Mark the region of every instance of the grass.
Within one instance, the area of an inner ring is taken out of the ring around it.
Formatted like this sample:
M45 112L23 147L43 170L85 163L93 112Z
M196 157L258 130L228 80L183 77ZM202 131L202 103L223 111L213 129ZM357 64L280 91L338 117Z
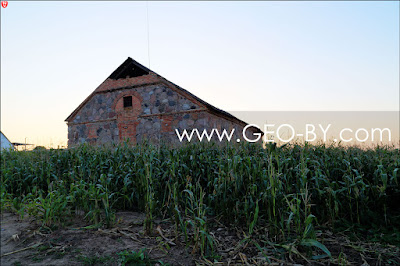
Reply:
M112 257L110 256L99 256L95 255L91 256L86 256L82 255L77 258L78 262L79 260L84 265L92 266L93 265L108 265L108 264L112 259Z
M263 255L271 248L306 259L317 259L331 256L330 252L316 236L321 227L334 232L349 232L365 239L399 246L400 213L398 206L400 199L399 174L400 162L399 149L380 147L365 150L355 147L291 145L263 149L259 146L246 144L227 146L194 144L173 149L148 145L104 147L92 147L87 145L67 150L39 150L24 152L1 152L1 203L3 208L11 209L21 215L28 213L41 221L43 227L63 226L75 212L84 212L87 220L93 224L114 227L116 210L132 210L145 212L146 216L143 227L145 233L152 235L154 219L160 215L175 222L176 236L182 236L184 244L194 253L200 253L204 258L218 259L218 245L209 229L215 219L229 227L239 229L244 232L243 245L254 245Z
M140 265L145 266L150 265L154 265L154 263L149 257L147 254L145 249L142 249L138 251L133 251L125 250L117 253L117 254L119 258L120 265L124 266L127 265Z

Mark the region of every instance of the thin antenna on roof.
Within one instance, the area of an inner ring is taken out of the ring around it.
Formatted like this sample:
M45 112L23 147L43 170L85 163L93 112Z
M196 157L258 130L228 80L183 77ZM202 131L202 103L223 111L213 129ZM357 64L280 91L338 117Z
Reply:
M147 17L147 36L148 52L148 67L150 70L150 46L149 42L150 44L149 31L149 16L148 5L148 1L146 1L146 5Z

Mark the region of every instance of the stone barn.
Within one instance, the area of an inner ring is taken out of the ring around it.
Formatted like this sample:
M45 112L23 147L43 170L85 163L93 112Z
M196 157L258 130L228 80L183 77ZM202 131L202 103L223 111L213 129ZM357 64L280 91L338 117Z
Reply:
M66 120L68 127L68 146L72 147L81 143L87 143L100 145L127 141L133 144L140 143L146 140L153 143L163 142L173 144L181 143L175 130L181 133L186 129L189 134L195 128L201 133L205 129L210 131L214 128L222 132L225 128L229 134L234 128L234 133L231 142L243 139L242 130L247 124L232 115L209 104L182 88L169 81L130 58L128 58L70 114ZM260 129L253 127L249 127L245 134L254 140L254 133L261 133ZM211 141L218 140L215 133ZM192 142L197 140L195 132ZM205 137L202 141L208 141Z

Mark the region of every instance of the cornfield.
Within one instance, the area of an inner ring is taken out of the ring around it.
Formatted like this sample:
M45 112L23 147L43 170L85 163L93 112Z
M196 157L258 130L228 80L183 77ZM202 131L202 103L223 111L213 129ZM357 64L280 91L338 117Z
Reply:
M32 215L41 221L43 227L62 226L75 214L84 213L85 219L93 225L112 227L116 224L116 212L123 210L141 211L146 214L143 231L152 235L155 218L168 219L175 225L176 235L188 248L206 258L218 259L218 243L210 230L217 222L243 232L242 243L252 245L270 262L271 247L283 249L290 253L315 259L331 257L331 252L317 237L319 230L352 230L356 228L374 228L378 231L391 229L395 236L387 241L400 246L400 210L398 206L400 199L399 175L400 163L399 149L380 147L366 150L355 147L343 147L319 145L288 145L284 147L269 146L265 149L257 145L246 144L221 146L201 143L174 148L147 144L131 147L124 145L109 147L93 147L85 145L73 149L59 150L37 150L26 152L2 152L1 157L1 198L2 208L10 209L22 215Z

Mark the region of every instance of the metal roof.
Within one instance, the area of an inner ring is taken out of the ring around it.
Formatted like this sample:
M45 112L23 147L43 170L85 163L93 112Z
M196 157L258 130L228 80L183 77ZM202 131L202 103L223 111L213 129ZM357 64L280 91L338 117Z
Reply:
M2 132L0 130L1 138L1 150L6 149L12 149L16 148L14 146Z

